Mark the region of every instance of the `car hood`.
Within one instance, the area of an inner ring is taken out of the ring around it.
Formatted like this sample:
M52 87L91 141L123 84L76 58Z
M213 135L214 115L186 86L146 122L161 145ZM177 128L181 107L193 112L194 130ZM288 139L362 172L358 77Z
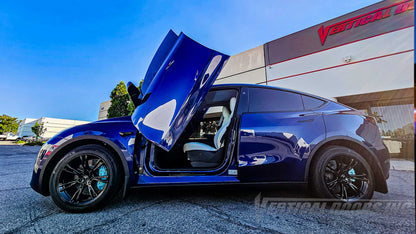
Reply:
M143 136L165 150L169 151L182 133L211 87L229 56L208 48L196 42L182 33L178 37L171 30L163 41L156 53L154 58L143 82L142 95L143 102L135 110L131 118L133 123Z

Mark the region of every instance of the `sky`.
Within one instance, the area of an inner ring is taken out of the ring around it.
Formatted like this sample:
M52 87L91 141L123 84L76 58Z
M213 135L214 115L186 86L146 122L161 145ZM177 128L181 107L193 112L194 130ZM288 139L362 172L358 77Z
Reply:
M154 54L165 35L171 29L178 33L183 32L195 40L206 46L229 55L234 55L273 40L378 2L374 0L352 0L348 1L308 0L285 1L281 0L188 0L162 1L156 0L116 1L10 1L0 1L0 114L6 114L20 119L46 117L93 121L97 121L100 103L109 99L110 92L120 81L138 83L144 76Z

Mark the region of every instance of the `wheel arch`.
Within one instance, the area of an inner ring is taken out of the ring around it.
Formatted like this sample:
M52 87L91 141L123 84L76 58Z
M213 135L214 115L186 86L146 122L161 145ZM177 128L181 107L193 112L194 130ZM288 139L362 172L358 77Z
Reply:
M382 193L387 193L388 191L386 179L382 171L381 166L375 155L369 148L359 141L350 137L345 137L342 136L338 137L333 137L329 138L315 146L309 157L307 161L305 175L305 181L310 185L311 173L310 169L314 160L314 158L318 155L329 146L343 146L351 149L355 151L361 155L368 162L370 166L373 171L375 179L375 190Z
M117 145L109 139L102 136L88 135L82 135L84 136L77 137L67 141L62 144L57 151L53 151L48 159L45 163L44 170L42 170L40 177L40 183L41 193L46 196L49 195L49 179L54 168L57 163L69 152L75 148L79 146L90 144L94 144L104 146L114 157L116 161L119 165L121 167L124 178L122 184L123 182L123 192L122 196L124 197L129 183L130 176L128 166L125 157Z

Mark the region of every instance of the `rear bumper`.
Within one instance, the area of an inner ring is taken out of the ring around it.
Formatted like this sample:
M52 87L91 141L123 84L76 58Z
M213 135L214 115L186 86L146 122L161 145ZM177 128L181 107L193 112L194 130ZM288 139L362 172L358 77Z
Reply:
M389 178L390 166L390 159L386 159L384 163L385 167L387 167L387 169L382 170L384 171L385 179L387 180Z
M385 147L386 148L378 152L378 156L380 161L382 171L386 180L387 178L388 180L390 168L390 155L387 148Z
M384 149L379 150L375 152L377 162L374 162L372 166L374 170L374 174L376 181L376 185L375 190L382 193L387 193L388 191L387 182L385 181L389 178L390 166L390 155L388 151L387 147L384 146Z

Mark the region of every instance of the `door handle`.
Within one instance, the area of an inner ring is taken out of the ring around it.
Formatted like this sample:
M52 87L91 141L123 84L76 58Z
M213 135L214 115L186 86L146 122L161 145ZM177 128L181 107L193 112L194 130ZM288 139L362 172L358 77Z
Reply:
M296 122L312 122L315 120L313 119L307 119L303 120L299 120Z
M323 113L312 112L314 113L307 113L299 114L300 117L311 116L318 116L322 114Z

